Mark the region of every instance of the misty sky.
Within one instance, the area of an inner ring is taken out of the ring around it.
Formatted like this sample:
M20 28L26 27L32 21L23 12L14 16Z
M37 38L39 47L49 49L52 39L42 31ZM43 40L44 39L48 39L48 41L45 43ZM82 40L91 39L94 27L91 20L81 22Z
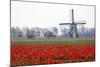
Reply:
M89 28L96 26L93 24L95 24L94 20L95 22L94 17L94 7L92 6L84 6L70 5L54 4L40 3L28 2L24 2L12 1L11 4L11 26L14 27L21 27L19 28L26 27L38 27L42 28L49 27L59 27L59 23L71 23L70 9L74 9L74 15L75 21L86 21L86 25L83 25Z

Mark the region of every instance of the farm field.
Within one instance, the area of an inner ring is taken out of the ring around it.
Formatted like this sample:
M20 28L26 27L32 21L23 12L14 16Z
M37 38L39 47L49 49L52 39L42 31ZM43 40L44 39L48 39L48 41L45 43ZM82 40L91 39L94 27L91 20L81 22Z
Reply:
M85 39L87 40L83 39L61 39L63 40L51 39L46 40L40 39L42 40L12 40L11 43L11 65L17 66L32 65L47 64L52 64L63 63L67 63L82 62L95 61L95 41L92 39Z

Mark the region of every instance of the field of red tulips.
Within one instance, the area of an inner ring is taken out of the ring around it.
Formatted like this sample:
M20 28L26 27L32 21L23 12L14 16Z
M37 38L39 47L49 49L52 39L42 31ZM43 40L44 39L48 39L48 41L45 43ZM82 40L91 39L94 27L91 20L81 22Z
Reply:
M36 43L26 44L22 43L24 44L20 43L21 44L15 43L11 43L11 65L19 66L23 65L21 66L26 65L34 65L47 64L51 64L66 63L81 62L95 61L95 47L94 43L83 43L85 44L81 43L83 44L79 43L62 43L64 44L60 43L38 43L40 44Z

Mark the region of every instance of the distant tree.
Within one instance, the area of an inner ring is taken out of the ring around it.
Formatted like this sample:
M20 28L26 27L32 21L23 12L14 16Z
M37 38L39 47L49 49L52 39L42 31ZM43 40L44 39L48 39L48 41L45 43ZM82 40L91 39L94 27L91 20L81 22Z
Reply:
M32 32L27 28L26 35L27 33L27 38L33 38Z
M15 31L16 34L17 39L18 38L22 37L23 34L19 27L16 27L16 33Z
M45 38L46 37L55 37L55 36L52 31L48 30L44 33Z
M71 34L67 28L62 28L64 29L61 29L62 36L65 37L71 36Z
M55 27L51 28L53 29L53 33L54 37L56 37L58 33L58 29Z
M40 37L40 28L36 27L38 28L35 28L35 32L34 30L35 35L37 38Z
M83 27L80 31L79 33L80 37L84 37L89 38L95 37L95 28L89 28Z
M35 32L35 30L33 29L30 30L32 38L35 38L36 37Z

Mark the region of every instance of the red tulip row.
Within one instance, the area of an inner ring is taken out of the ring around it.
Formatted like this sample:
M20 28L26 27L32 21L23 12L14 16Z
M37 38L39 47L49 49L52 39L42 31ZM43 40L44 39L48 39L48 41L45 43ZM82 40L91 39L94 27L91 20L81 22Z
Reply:
M50 64L63 63L78 62L93 61L95 60L95 46L93 45L81 45L79 44L69 45L55 44L57 45L53 44L55 45L51 44L37 45L17 45L15 44L11 46L11 65L30 65L45 64Z

